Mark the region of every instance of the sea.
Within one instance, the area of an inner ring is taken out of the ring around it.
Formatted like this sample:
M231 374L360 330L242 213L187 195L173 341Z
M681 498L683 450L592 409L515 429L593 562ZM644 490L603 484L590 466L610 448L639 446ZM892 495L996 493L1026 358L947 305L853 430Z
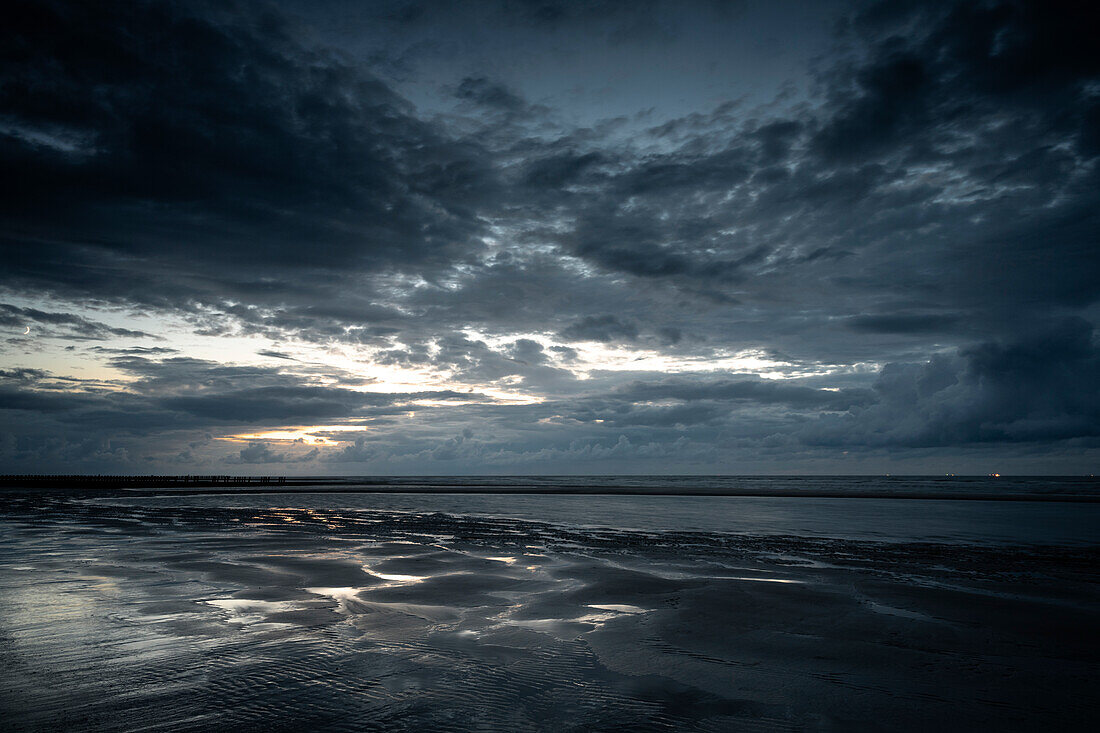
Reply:
M316 485L303 478L290 490L273 493L262 488L200 495L166 491L154 496L103 498L104 503L134 506L216 508L282 508L359 511L432 512L465 516L505 517L573 526L652 531L688 531L753 535L786 535L895 542L1003 543L1008 544L1091 544L1100 539L1100 479L1089 477L884 477L848 476L820 477L636 476L423 476L316 478Z
M276 486L100 489L67 487L0 490L0 731L509 731L1086 730L1100 713L1094 683L1100 671L1100 484L1091 477L557 477L299 477Z

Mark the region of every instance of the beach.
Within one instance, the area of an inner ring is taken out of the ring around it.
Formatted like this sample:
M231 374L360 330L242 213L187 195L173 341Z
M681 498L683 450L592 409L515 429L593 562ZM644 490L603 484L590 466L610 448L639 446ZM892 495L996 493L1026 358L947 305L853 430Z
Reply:
M624 497L538 497L562 509L506 497L238 494L210 496L90 497L61 492L9 492L0 521L0 707L6 730L770 730L1085 729L1098 711L1094 685L1100 662L1095 504L1067 504L1012 542L1010 518L997 530L960 531L975 519L939 520L936 541L920 541L919 527L873 533L875 514L932 512L905 499L845 509L843 505L803 512L829 518L834 530L807 531L807 520L755 507L759 532L751 532L749 497L689 497L702 505L679 510L634 502L635 514L610 523ZM1000 505L1044 507L1040 502L954 502L986 509L995 528ZM847 511L855 517L849 532L835 520ZM714 524L716 514L729 515L733 532Z

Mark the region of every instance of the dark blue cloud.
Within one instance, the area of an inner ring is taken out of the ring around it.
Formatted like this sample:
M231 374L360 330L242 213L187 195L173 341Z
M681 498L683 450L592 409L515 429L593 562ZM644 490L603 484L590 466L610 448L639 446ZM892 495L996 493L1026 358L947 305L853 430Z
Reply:
M833 460L844 452L905 460L981 449L1017 457L1020 446L1077 470L1096 458L1100 418L1096 326L1100 296L1100 58L1090 38L1096 12L1080 3L1019 0L822 4L811 12L833 14L837 36L808 38L775 8L707 3L487 3L466 19L448 2L273 4L60 1L12 5L0 33L0 326L8 331L0 378L0 464L15 470L69 464L94 470L170 462L386 467L393 470L593 467L728 470ZM337 445L306 446L228 435L323 423ZM742 68L718 53L747 30L788 39ZM794 40L828 50L788 85L772 77ZM427 388L386 388L393 373L427 380ZM564 69L542 78L554 53L576 78L563 94ZM211 341L227 344L223 364L210 359ZM768 80L768 94L730 91ZM647 58L637 73L619 62Z

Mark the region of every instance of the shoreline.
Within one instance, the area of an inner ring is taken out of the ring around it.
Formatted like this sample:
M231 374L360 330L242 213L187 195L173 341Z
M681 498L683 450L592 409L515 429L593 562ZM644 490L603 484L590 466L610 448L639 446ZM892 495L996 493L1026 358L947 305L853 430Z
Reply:
M1096 674L1096 547L965 546L781 536L741 536L692 531L593 530L536 520L417 513L271 508L127 508L79 504L54 497L47 512L0 513L7 540L0 548L0 652L13 662L0 677L0 706L12 709L17 728L111 730L157 725L258 728L277 715L306 722L313 730L378 729L517 730L602 729L609 727L703 729L865 728L890 719L898 729L927 729L948 718L964 729L1028 730L1043 723L1077 730L1094 715L1087 684ZM562 708L556 703L579 688L599 705ZM111 668L108 680L87 670Z
M88 498L224 495L334 495L509 496L666 497L784 499L890 500L1100 505L1100 479L1083 476L1018 477L948 477L940 476L888 477L850 476L844 477L662 476L548 476L538 477L456 476L306 477L201 475L22 475L0 475L0 497L57 497Z
M925 492L819 491L810 490L778 491L722 489L693 489L673 491L663 487L633 487L611 490L605 487L515 487L446 485L425 486L379 485L349 486L341 484L309 482L295 485L283 484L250 484L211 486L198 484L191 488L175 488L171 486L111 485L0 485L0 495L39 494L81 494L88 497L134 496L241 495L281 494L363 494L464 495L617 496L747 498L877 499L896 500L1021 502L1100 504L1100 495L1070 494L999 494L986 492L969 494Z

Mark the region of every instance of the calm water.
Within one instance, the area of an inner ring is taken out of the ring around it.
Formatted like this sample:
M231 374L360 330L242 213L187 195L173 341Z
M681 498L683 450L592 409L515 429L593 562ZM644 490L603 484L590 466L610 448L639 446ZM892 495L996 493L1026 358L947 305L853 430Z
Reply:
M346 479L346 489L375 489L384 493L342 493L339 485L314 493L276 493L246 492L211 495L177 495L101 500L131 506L265 509L278 507L319 510L437 512L467 516L505 517L584 527L602 527L648 531L690 531L764 535L784 535L901 542L1040 544L1092 544L1100 537L1100 503L1037 500L1076 496L1096 500L1097 482L1086 479L1048 478L887 478L849 477L807 478L645 477L469 477ZM762 493L803 493L799 496L714 496L614 495L622 491L756 491ZM542 491L555 488L602 490L607 494L523 494L516 491ZM1033 501L958 500L988 495L1038 499ZM477 488L493 493L449 493ZM943 498L898 498L914 496Z
M1089 482L793 479L639 479L389 479L374 485L390 493L362 493L362 479L299 493L134 495L78 499L81 492L8 493L0 507L0 730L470 731L987 730L1085 729L1095 718L1094 681L1100 673L1096 528L1100 504L1082 502L958 500L1000 489L1017 497L1089 496ZM796 497L613 495L624 490L741 490L747 487ZM580 484L612 494L583 495L514 493ZM873 498L823 498L813 493L859 491ZM488 483L497 494L455 494Z
M624 492L685 494L690 493L744 493L810 495L819 494L842 495L869 495L885 497L934 497L954 498L978 496L1051 498L1076 496L1095 500L1100 499L1100 480L1093 477L1038 476L999 477L967 476L674 476L639 475L635 476L445 476L339 477L322 479L327 483L354 489L366 489L382 491L454 491L485 490L496 492L528 492L574 490L611 493Z

